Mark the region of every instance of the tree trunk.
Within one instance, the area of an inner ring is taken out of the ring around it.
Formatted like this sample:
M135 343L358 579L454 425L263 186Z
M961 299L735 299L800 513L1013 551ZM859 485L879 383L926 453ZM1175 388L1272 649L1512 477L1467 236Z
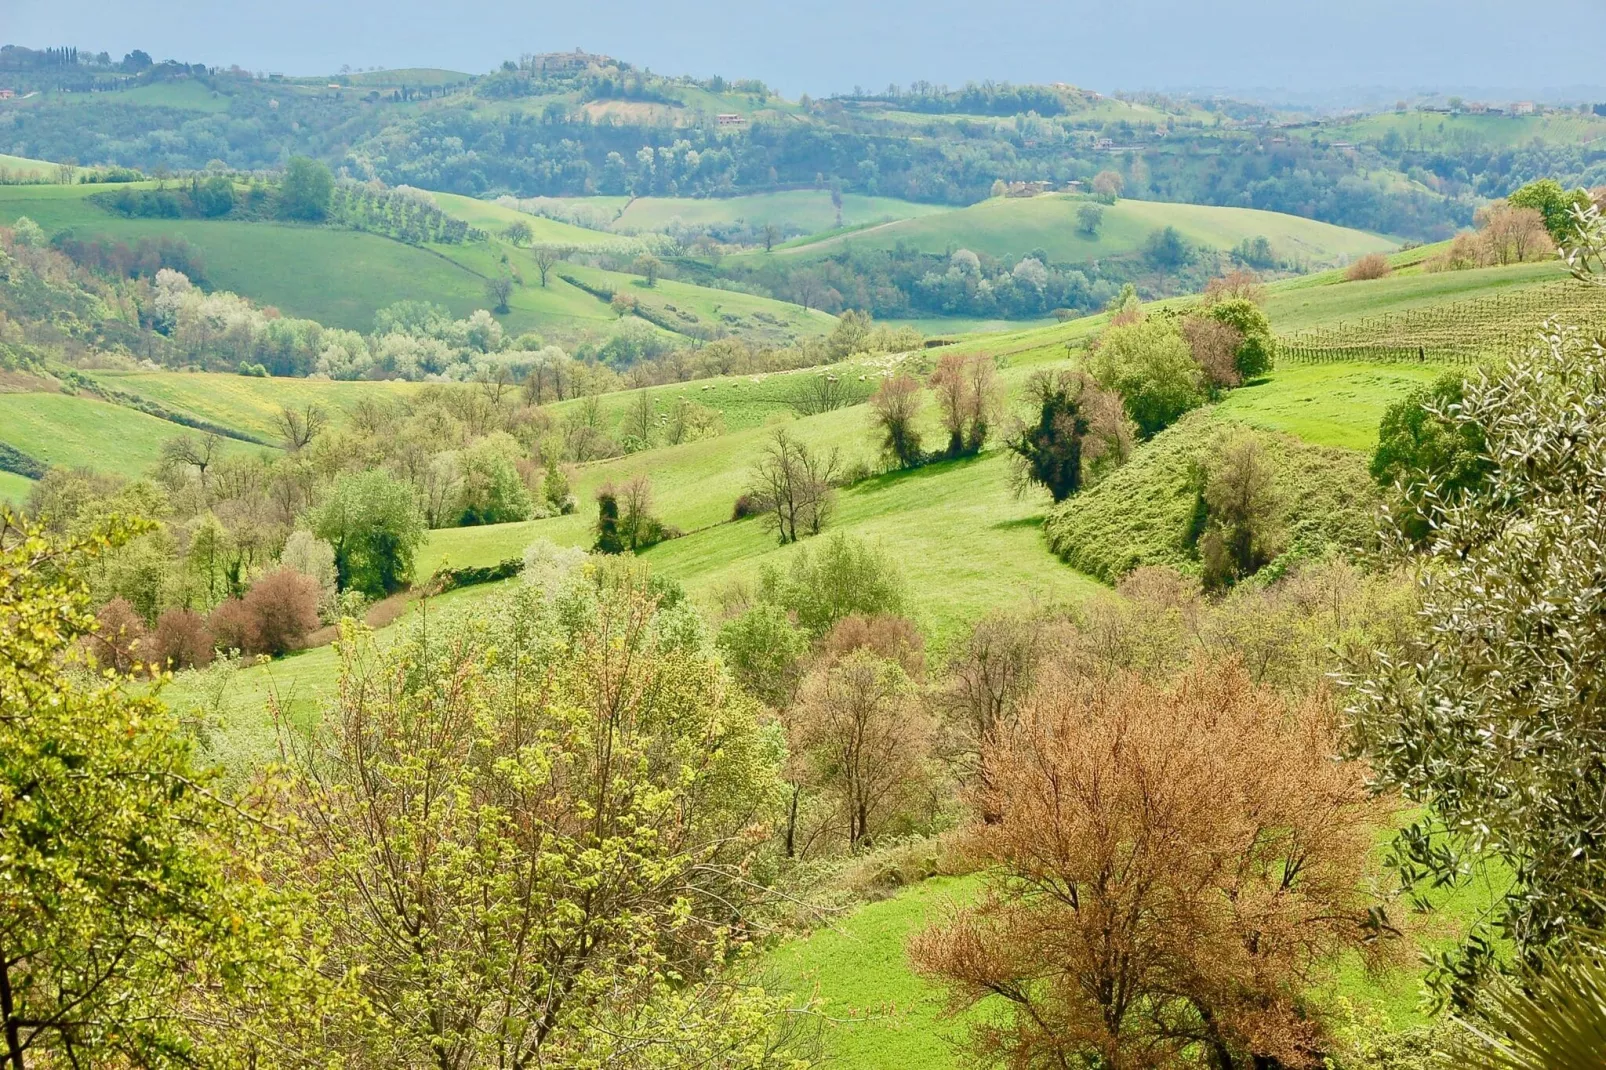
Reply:
M25 1070L25 1066L20 1032L15 1015L14 1001L9 974L9 969L4 960L4 952L0 950L0 1019L3 1019L7 1054L6 1062L11 1070Z

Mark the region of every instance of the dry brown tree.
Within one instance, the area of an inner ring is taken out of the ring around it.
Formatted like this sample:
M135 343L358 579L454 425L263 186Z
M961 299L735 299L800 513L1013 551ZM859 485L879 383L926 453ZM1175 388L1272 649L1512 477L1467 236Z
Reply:
M1236 364L1237 351L1243 342L1243 333L1235 327L1206 316L1187 316L1182 322L1181 329L1193 357L1203 371L1212 396L1225 389L1237 387L1243 381Z
M1219 1069L1314 1066L1322 1049L1322 1023L1303 999L1342 953L1355 949L1373 961L1396 942L1372 938L1381 930L1369 888L1368 856L1379 815L1369 797L1362 768L1334 761L1340 730L1330 704L1317 698L1295 706L1252 684L1236 661L1201 664L1171 685L1124 673L1104 682L1046 667L1013 733L989 744L990 783L976 803L996 820L971 827L966 847L989 874L981 900L914 938L910 948L915 967L944 986L956 1012L990 999L997 1009L973 1023L970 1034L976 1056L1016 1068L1096 1065L1111 1070L1209 1065Z
M864 845L915 796L924 775L932 734L909 677L897 663L881 658L868 649L859 649L836 661L827 660L806 678L791 718L790 733L795 759L812 787L832 800L838 824L853 849Z
M949 354L942 357L930 379L930 385L936 398L944 428L948 434L947 455L953 457L979 452L985 444L998 407L995 360L988 354Z

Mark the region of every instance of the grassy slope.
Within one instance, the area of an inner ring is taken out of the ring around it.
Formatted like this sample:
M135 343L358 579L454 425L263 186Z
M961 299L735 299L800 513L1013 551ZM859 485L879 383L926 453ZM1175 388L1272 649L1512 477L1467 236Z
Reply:
M369 331L375 311L404 298L445 304L458 317L487 306L485 280L504 271L498 257L505 251L526 281L514 291L503 324L509 332L546 329L606 329L616 318L606 304L553 276L543 289L531 252L495 243L414 247L373 234L329 228L231 221L122 219L87 201L88 196L110 186L0 186L0 226L26 215L50 232L71 228L83 236L101 236L124 241L163 236L181 237L200 250L209 284L332 326ZM665 281L648 301L657 305L664 299L695 309L700 318L721 323L715 306L740 319L734 326L756 328L778 339L829 330L828 318L779 301ZM596 232L526 216L486 202L442 196L443 210L497 230L515 217L529 221L540 240L595 245L613 240ZM634 276L611 276L617 289L639 282ZM773 317L780 326L751 321L755 311Z
M33 487L33 481L25 477L9 472L0 472L0 502L8 502L19 506L25 503Z
M84 237L103 236L124 241L160 236L181 237L201 252L208 281L217 288L237 292L296 316L315 319L327 325L360 330L371 330L375 310L403 299L432 300L449 306L455 315L464 315L485 304L483 279L439 255L371 234L325 228L234 221L122 219L87 201L88 196L109 186L0 186L0 225L26 215L50 232L71 228Z
M1380 141L1391 133L1398 134L1408 147L1489 148L1514 148L1531 144L1536 140L1547 145L1578 145L1606 136L1606 117L1570 113L1529 116L1422 113L1408 112L1371 115L1346 124L1323 127L1322 139L1346 139L1358 141Z
M978 885L976 878L937 878L920 883L891 899L863 906L838 922L780 946L766 959L768 983L801 999L821 998L820 1012L829 1018L821 1037L823 1053L831 1065L898 1070L941 1070L962 1065L955 1043L963 1036L961 1025L942 1016L941 992L905 967L905 941L952 905L972 898Z
M44 98L55 103L88 104L114 103L128 105L168 108L207 113L221 113L229 110L230 97L195 81L163 81L129 88L91 94L50 92L43 94Z
M0 394L0 440L46 463L74 467L85 466L136 477L159 458L161 443L187 430L179 425L124 407L89 398L49 393ZM232 442L226 448L263 448Z
M1214 409L1217 416L1272 430L1287 432L1313 444L1368 451L1376 445L1378 425L1387 406L1421 383L1430 382L1445 369L1437 365L1334 363L1291 366L1264 380L1253 382L1229 393Z
M419 391L421 384L398 382L342 382L279 378L261 378L217 373L126 372L100 372L92 373L108 385L148 397L174 410L274 441L279 435L278 417L282 407L301 407L317 403L336 416L351 409L361 397L402 398Z
M1391 239L1285 214L1256 210L1147 201L1123 200L1105 209L1099 237L1089 238L1078 230L1077 212L1091 201L1071 195L1047 195L1038 197L992 199L967 208L883 225L814 241L805 240L777 248L777 255L808 258L829 255L851 245L891 249L900 242L925 253L941 253L958 246L997 256L1021 256L1033 248L1043 248L1055 262L1079 262L1136 252L1154 230L1173 225L1192 244L1225 250L1248 238L1265 235L1281 257L1322 264L1395 247Z

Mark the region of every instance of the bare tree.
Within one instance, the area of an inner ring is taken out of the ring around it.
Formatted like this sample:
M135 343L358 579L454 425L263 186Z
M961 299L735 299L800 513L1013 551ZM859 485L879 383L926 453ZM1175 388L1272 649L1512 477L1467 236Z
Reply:
M576 251L573 246L561 244L543 243L533 247L532 252L539 274L541 286L547 289L549 274L555 265L568 259Z
M298 411L287 406L281 407L278 422L286 450L293 453L305 448L328 425L327 413L318 405L310 403L303 409Z
M861 647L838 661L828 661L806 679L792 717L791 737L814 788L830 795L850 848L865 846L877 829L899 809L921 777L931 738L929 722L918 704L911 680L899 665Z
M199 437L184 434L168 440L163 444L161 452L162 461L169 466L195 469L203 488L207 486L208 470L218 459L223 448L223 438L213 433L208 433Z
M840 461L838 450L814 451L780 427L761 453L751 473L749 493L766 517L766 523L775 530L782 545L794 542L805 536L820 533L829 517L834 499L833 483Z

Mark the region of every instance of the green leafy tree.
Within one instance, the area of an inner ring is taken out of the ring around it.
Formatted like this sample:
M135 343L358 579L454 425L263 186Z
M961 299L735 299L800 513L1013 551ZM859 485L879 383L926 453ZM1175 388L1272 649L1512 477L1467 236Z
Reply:
M529 244L533 239L533 230L525 220L516 220L503 229L502 236L516 247L522 247Z
M423 516L408 485L378 469L339 475L324 502L315 510L310 520L314 535L333 546L340 590L356 590L373 598L381 598L401 588L411 579L414 559L425 533Z
M909 602L907 583L895 561L883 550L838 532L817 551L804 547L794 555L786 572L769 565L761 572L759 600L778 605L792 613L800 627L813 637L822 636L841 620L853 615L902 615Z
M523 453L516 441L507 432L496 432L481 439L458 456L461 483L459 493L459 524L466 525L497 524L529 519L534 507L533 500L516 466Z
M775 710L790 706L800 680L802 664L810 649L809 636L795 625L784 608L769 602L759 602L721 627L718 637L718 646L737 681L748 693Z
M1606 924L1606 904L1598 894L1606 852L1606 817L1598 801L1606 791L1606 741L1598 727L1606 716L1606 693L1597 682L1606 649L1606 539L1606 349L1569 331L1558 331L1538 350L1511 360L1503 371L1468 380L1459 409L1447 414L1451 440L1471 423L1481 430L1490 467L1484 482L1442 505L1419 571L1419 634L1403 650L1361 662L1352 672L1351 709L1357 739L1381 783L1431 814L1400 833L1393 861L1406 881L1457 884L1483 864L1503 865L1511 876L1493 923L1524 957ZM1495 943L1486 923L1471 930L1459 951L1441 959L1434 981L1462 999L1495 961ZM1398 531L1403 549L1412 546L1412 530Z
M471 617L419 627L379 656L354 632L343 641L341 699L324 715L330 734L295 748L290 796L295 815L282 873L319 906L308 926L333 932L325 969L357 976L371 1012L349 1028L351 1065L448 1068L570 1066L649 1068L724 1066L755 1070L796 1065L773 1041L784 1005L742 979L736 936L756 920L758 883L748 877L774 847L764 830L779 812L781 741L734 688L689 610L664 608L640 568L615 561L545 597L530 590L479 607Z
M204 180L197 180L191 191L191 200L197 210L205 217L216 218L224 216L234 209L235 201L235 193L233 181L226 176L216 175Z
M1510 194L1506 201L1514 207L1535 209L1540 212L1547 230L1556 241L1563 242L1572 234L1575 220L1574 209L1585 210L1592 204L1589 194L1582 189L1566 190L1555 180L1547 178L1530 182Z
M278 215L286 219L319 223L327 217L333 195L334 181L328 167L319 161L303 156L295 156L287 163L278 198Z
M1092 374L1099 384L1121 395L1126 410L1143 437L1148 438L1174 423L1181 415L1205 402L1203 375L1185 339L1171 322L1151 315L1134 323L1111 327L1104 332L1089 363Z
M1428 538L1439 507L1481 486L1490 472L1484 429L1476 422L1457 420L1456 414L1464 400L1465 374L1452 371L1389 406L1381 421L1378 441L1368 470L1380 487L1398 489L1401 507L1395 519L1412 542L1421 544Z
M1090 239L1097 239L1103 223L1103 210L1098 204L1084 204L1077 209L1077 229L1080 234Z
M1234 364L1242 379L1249 380L1269 372L1274 364L1275 342L1268 316L1253 300L1237 297L1218 301L1209 307L1207 314L1211 319L1235 329L1242 337L1234 355Z
M97 555L137 530L118 524L72 539L51 537L0 508L0 1062L9 1070L72 1066L172 1068L242 1066L262 1053L261 1014L305 980L284 952L289 925L284 906L252 872L255 828L217 795L211 778L197 766L185 736L157 698L125 678L89 677L71 663L77 646L97 629L82 575ZM310 987L294 994L298 1000L317 1000Z

